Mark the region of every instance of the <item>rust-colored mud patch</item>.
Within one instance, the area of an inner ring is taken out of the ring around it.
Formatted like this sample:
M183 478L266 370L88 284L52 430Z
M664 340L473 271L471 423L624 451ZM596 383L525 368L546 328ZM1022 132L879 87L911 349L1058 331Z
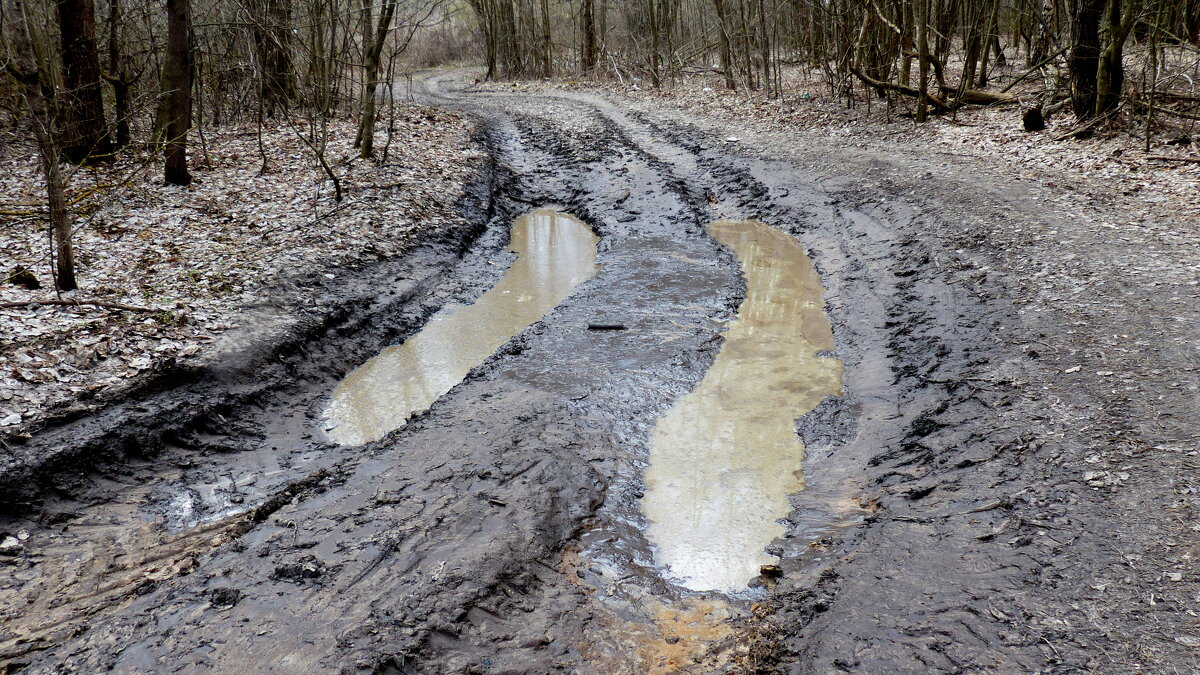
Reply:
M593 618L577 646L589 667L585 672L628 675L660 675L683 672L705 672L716 665L728 663L746 649L739 644L736 623L746 611L719 598L697 597L674 598L656 597L648 593L638 583L622 584L618 579L599 587L579 579L575 572L592 564L573 549L568 549L563 556L564 576L583 587L590 598L589 609Z

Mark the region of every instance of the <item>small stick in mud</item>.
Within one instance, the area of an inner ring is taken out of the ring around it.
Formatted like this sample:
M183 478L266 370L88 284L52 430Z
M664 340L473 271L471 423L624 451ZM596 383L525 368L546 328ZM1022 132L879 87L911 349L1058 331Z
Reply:
M587 327L588 330L605 331L626 330L626 325L621 323L589 323Z

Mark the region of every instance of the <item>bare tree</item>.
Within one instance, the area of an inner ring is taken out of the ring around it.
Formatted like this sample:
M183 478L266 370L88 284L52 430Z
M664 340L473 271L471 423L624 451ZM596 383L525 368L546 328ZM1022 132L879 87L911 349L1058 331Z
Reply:
M397 0L386 0L377 23L373 22L370 0L362 0L362 37L364 48L364 83L356 143L361 158L371 158L374 152L374 130L377 113L377 103L380 65L383 48L397 5Z
M595 7L594 0L582 0L580 11L581 32L580 41L580 61L582 73L591 73L597 65L598 55L595 19Z
M1141 9L1141 0L1130 0L1122 11L1122 0L1108 0L1107 44L1098 61L1096 80L1096 115L1106 115L1115 109L1123 91L1124 79L1124 69L1123 58L1124 46Z
M38 145L42 168L46 181L53 256L56 260L56 288L62 292L76 289L74 253L71 241L71 223L64 196L63 180L57 147L50 133L51 117L43 92L46 83L43 70L38 65L30 36L29 21L22 0L7 0L5 16L10 32L10 52L7 58L7 70L19 84L31 128Z
M115 134L112 140L114 150L118 150L127 146L131 139L130 120L132 113L130 106L130 91L132 86L137 83L145 69L145 63L134 71L129 68L127 60L122 53L121 25L123 20L123 11L121 0L109 0L108 35L106 72L101 73L113 88Z
M291 7L288 0L251 0L252 34L262 85L262 104L268 116L274 116L278 107L287 105L294 94L290 22Z
M928 25L930 17L929 13L931 0L916 0L917 10L915 17L916 22L919 71L919 92L916 113L916 119L918 123L926 121L927 112L930 59L928 39Z
M191 124L192 104L191 90L192 80L192 55L190 35L190 11L189 0L167 0L167 57L162 78L166 110L164 176L167 183L186 186L192 181L187 162L187 135Z
M63 98L60 140L64 158L76 164L111 153L111 147L102 99L100 66L95 33L95 17L93 0L57 0L57 12L59 21L63 70Z

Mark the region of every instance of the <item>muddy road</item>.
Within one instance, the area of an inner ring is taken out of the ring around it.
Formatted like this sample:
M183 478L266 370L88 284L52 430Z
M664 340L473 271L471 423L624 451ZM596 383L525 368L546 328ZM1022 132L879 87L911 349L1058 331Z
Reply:
M0 471L5 549L0 560L0 663L23 672L672 672L1193 671L1199 662L1198 506L1195 271L1184 252L1157 248L1178 272L1149 279L1122 275L1117 261L1147 252L1142 242L1104 238L1073 214L1055 212L1037 191L976 166L949 167L943 158L738 138L717 124L579 93L477 90L463 73L438 73L420 80L419 99L479 115L493 160L462 207L470 225L436 234L404 258L314 289L315 304L285 330L251 336L209 367L167 374L132 398L85 419L62 419L7 453ZM558 289L543 316L503 322L512 335L447 392L431 386L433 404L398 428L346 434L330 401L349 407L396 402L396 390L335 397L347 373L452 311L504 286L537 247L508 241L513 220L543 206L574 217L595 232L594 257L574 247L575 268L595 266ZM743 409L731 422L754 449L742 467L687 461L669 441L702 446L721 434L720 417ZM1062 260L1086 261L1087 301L1068 307L1042 296L1034 280ZM709 542L752 531L737 548L691 570L700 549L685 518L712 504L728 504ZM724 479L750 466L752 482Z

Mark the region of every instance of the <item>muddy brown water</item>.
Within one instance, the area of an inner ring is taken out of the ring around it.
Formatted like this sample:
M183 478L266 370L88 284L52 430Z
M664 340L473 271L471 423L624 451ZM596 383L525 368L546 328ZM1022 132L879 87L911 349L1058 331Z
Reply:
M411 414L426 409L513 336L541 318L568 296L578 284L593 277L600 267L595 263L598 239L587 225L569 215L548 209L538 209L513 221L509 250L519 256L502 278L473 304L446 306L418 333L401 344L390 347L354 370L335 388L325 415L328 436L341 445L357 445L378 439L403 425Z
M672 578L693 591L741 591L760 571L760 567L777 561L763 549L786 530L778 521L790 512L788 496L804 489L803 463L804 447L796 432L795 421L827 397L840 394L841 362L820 353L834 348L831 328L824 309L820 279L802 247L790 236L761 222L722 220L709 225L708 233L735 253L743 267L747 285L746 297L724 334L724 345L701 383L655 424L651 440L650 464L645 473L646 492L641 504L650 522L647 534L654 548L655 561Z

